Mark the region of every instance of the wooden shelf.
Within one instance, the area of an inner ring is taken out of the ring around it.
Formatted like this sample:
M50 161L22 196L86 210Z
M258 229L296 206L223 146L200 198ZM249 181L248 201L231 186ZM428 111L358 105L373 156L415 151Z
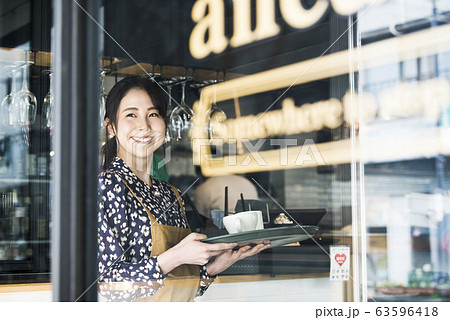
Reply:
M17 293L27 292L48 291L52 291L52 287L51 283L34 283L30 284L18 284L0 285L0 293Z
M329 273L313 273L309 274L299 274L279 275L275 275L275 276L263 274L247 275L228 275L218 276L214 283L230 283L243 282L266 281L291 280L296 279L324 278L329 277Z

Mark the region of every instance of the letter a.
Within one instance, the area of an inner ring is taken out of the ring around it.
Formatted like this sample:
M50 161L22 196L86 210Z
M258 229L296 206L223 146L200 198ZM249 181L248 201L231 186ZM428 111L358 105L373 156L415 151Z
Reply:
M192 31L189 41L190 52L194 58L199 59L207 57L211 52L220 53L228 46L228 41L225 36L224 5L222 0L199 0L194 3L191 14L192 20L197 23ZM205 37L208 32L208 39L205 43ZM207 7L210 11L205 16Z
M299 154L295 162L295 166L302 166L305 161L315 161L317 165L324 165L326 164L317 147L314 143L312 139L305 139L305 142L301 149ZM311 152L314 157L314 160L308 152L310 150L311 150Z

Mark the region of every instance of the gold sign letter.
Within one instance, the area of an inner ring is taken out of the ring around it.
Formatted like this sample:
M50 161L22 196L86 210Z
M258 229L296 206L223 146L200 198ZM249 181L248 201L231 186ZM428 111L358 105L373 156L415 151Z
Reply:
M189 42L190 50L193 57L197 59L201 59L209 55L211 52L218 53L222 52L228 46L228 41L225 35L224 5L222 0L199 0L194 3L191 14L192 19L196 24L191 34ZM208 33L208 39L205 43L205 37ZM209 12L205 16L207 7Z
M383 2L384 2L384 0L380 1L368 0L354 0L350 1L346 0L331 0L331 3L334 10L337 13L344 16L351 15L358 12L359 10L367 4L368 5L372 5L376 3L377 5Z
M264 39L279 34L280 28L275 21L275 5L274 0L257 0L256 5L256 27L254 31L251 30L251 0L233 0L233 11L234 29L233 36L230 40L230 44L234 47L238 47L252 42L258 40Z
M325 13L328 8L328 0L319 0L309 9L305 9L302 4L300 0L280 0L279 2L281 13L284 19L291 27L301 29L309 27L314 25Z

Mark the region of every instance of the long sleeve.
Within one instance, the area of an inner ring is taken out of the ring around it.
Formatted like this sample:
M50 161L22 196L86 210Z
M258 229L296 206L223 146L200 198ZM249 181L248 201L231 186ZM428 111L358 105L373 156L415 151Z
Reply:
M197 293L197 296L202 296L213 282L216 278L218 276L211 276L207 273L206 269L206 265L204 265L200 267L200 284L199 289Z
M133 232L129 226L137 223L129 219L133 214L126 202L126 187L115 174L103 174L99 180L99 194L100 198L98 216L98 238L99 254L98 259L99 281L99 291L107 300L120 301L128 301L154 294L163 284L165 277L161 272L156 257L145 257L141 259L137 259L136 245L143 246L151 244L150 232L149 227L141 229L144 233Z

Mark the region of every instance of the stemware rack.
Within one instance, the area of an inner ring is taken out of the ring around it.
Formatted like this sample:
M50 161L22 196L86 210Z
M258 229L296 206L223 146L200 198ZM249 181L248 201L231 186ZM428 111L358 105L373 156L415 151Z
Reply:
M103 67L109 69L108 76L116 76L118 77L131 75L144 76L149 75L155 78L156 81L162 85L172 84L173 85L186 80L190 81L190 87L195 88L200 88L223 81L241 77L242 75L237 73L225 72L217 70L196 69L184 66L164 65L153 64L145 62L137 64L133 61L128 59L121 59L114 57L105 57L102 61ZM27 60L33 63L33 67L43 67L47 69L51 67L52 61L52 53L41 51L25 51L21 49L0 48L1 54L1 62L6 64Z
M125 59L114 57L104 57L100 62L99 76L100 94L99 92L100 129L101 145L105 142L107 135L104 124L102 107L104 103L107 90L105 92L105 79L108 79L107 83L111 86L111 81L116 82L123 77L132 75L152 78L163 88L168 95L169 87L174 96L170 95L173 109L181 103L180 92L184 92L185 95L190 94L192 103L192 94L198 97L200 90L204 87L243 76L242 74L213 70L193 68L187 66L161 65L144 61L137 63L129 59ZM37 78L42 77L39 81L39 90L45 90L44 96L38 99L38 110L41 110L41 121L35 128L39 125L42 129L52 131L52 120L44 118L49 114L53 113L47 109L49 108L46 94L50 95L50 80L49 73L51 73L52 61L52 52L36 51L36 52L19 49L0 48L1 57L0 64L4 66L17 64L18 61L29 61L31 64L29 71L30 79L28 80L37 82ZM172 110L168 110L169 112L168 117ZM192 109L192 105L187 107Z

